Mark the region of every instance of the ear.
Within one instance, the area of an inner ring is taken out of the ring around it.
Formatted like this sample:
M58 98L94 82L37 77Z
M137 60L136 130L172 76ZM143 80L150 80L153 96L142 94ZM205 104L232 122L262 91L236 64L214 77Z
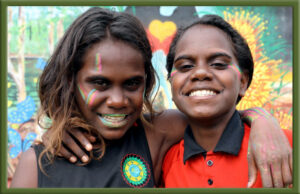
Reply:
M242 74L240 88L239 92L239 96L242 97L245 95L247 88L247 87L249 80L249 76L247 72L243 72Z

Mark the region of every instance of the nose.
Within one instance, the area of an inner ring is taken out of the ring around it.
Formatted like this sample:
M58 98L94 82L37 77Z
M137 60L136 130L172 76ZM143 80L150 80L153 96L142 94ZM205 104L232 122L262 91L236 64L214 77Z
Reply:
M199 81L212 80L213 76L212 71L211 73L211 69L210 69L208 64L199 64L193 69L192 74L190 77L191 81Z
M128 99L124 93L125 92L121 90L123 89L117 88L113 88L106 102L107 104L110 108L121 109L127 106L128 104Z

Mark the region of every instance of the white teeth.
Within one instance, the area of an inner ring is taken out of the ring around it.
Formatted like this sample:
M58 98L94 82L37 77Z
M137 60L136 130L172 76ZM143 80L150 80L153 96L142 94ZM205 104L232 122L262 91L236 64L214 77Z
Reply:
M101 120L102 124L110 128L117 128L122 127L126 125L128 121L127 119L127 115L125 114L105 114L103 115L99 115L99 119Z
M102 117L108 121L113 122L118 122L124 120L126 116L104 116Z
M211 96L216 95L216 92L209 90L198 90L191 92L189 96L201 96L199 97L206 96Z

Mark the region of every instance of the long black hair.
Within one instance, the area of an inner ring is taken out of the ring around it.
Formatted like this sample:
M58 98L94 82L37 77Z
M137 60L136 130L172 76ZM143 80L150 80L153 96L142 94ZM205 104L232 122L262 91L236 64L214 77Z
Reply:
M39 96L41 104L41 110L39 114L39 120L40 122L44 114L51 119L52 123L48 129L47 138L49 143L46 146L44 151L41 155L46 154L50 160L57 154L61 146L63 130L71 130L75 128L83 129L89 132L96 131L94 127L84 120L82 115L78 108L75 98L76 76L78 72L83 66L83 58L89 48L98 43L106 39L111 38L122 41L130 45L141 53L143 57L146 77L146 83L144 97L144 106L152 114L152 102L150 99L152 90L155 83L155 71L151 63L152 53L150 45L144 28L140 21L135 17L127 13L122 13L111 11L97 7L93 7L88 10L78 17L69 27L55 49L40 77L39 82ZM105 149L105 144L103 139L98 133L102 153L99 158L103 156Z

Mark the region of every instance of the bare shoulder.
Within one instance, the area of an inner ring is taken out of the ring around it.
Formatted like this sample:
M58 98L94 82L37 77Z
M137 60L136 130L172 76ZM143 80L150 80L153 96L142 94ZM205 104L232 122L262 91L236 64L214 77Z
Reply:
M152 126L150 127L145 126L145 130L150 151L152 159L156 183L157 183L160 178L163 159L166 153L171 146L179 141L183 136L186 125L187 124L186 119L182 113L177 110L165 110L155 115L152 121ZM147 118L147 115L144 116Z
M38 179L37 170L37 161L35 152L33 148L29 148L26 152L22 153L22 154L15 172L12 180L11 187L20 188L36 188L37 186Z
M166 136L165 138L169 141L173 142L174 143L183 137L184 131L187 124L187 120L184 114L179 111L175 109L170 109L163 111L161 114L157 115L154 121L154 128L160 133Z

